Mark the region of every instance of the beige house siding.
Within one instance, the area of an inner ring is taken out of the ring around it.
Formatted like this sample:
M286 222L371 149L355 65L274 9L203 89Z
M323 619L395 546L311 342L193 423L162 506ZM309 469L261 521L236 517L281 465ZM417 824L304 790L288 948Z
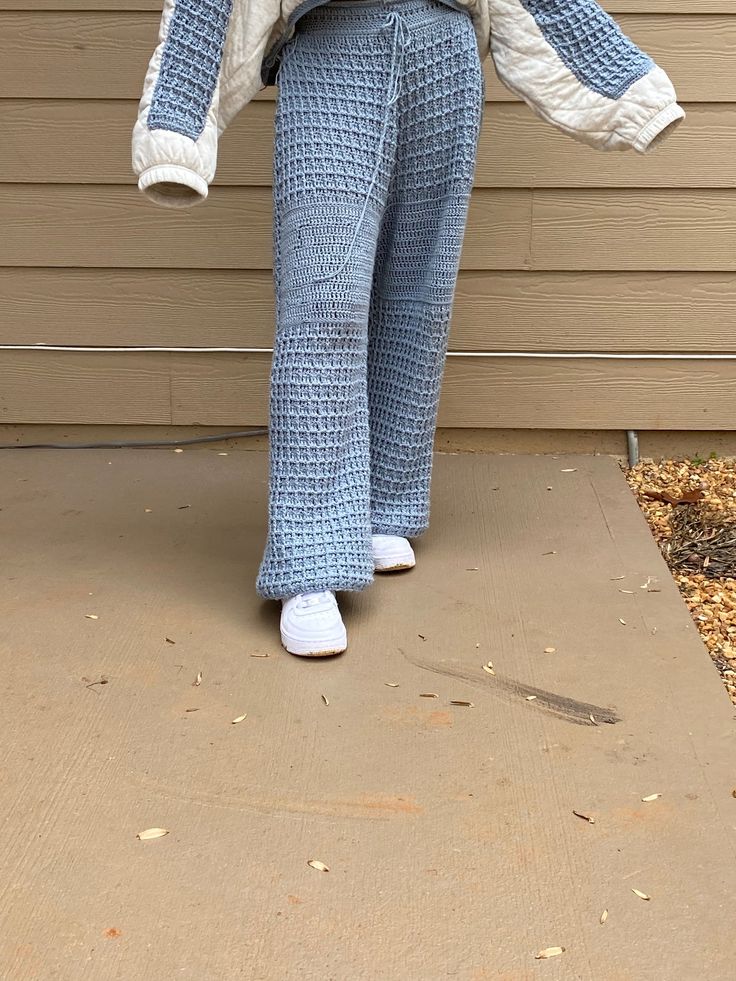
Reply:
M736 361L666 359L655 355L736 353L736 169L736 10L732 0L610 0L606 5L632 37L671 74L689 117L671 141L651 155L601 154L574 143L537 119L487 72L487 108L457 294L440 424L463 428L736 429ZM161 0L0 0L0 229L0 344L107 347L271 347L273 324L271 271L271 153L275 89L268 89L243 111L221 142L218 178L207 203L188 212L159 210L139 196L130 169L130 136L146 65L156 42ZM266 422L269 353L78 351L0 350L0 423L257 425ZM503 356L547 353L628 355L624 358Z

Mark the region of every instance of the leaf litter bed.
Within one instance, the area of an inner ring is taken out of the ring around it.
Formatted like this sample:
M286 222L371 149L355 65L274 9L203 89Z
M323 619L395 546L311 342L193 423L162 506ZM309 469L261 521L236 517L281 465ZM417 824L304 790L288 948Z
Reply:
M736 705L736 460L712 458L705 460L696 458L656 461L646 458L624 472L711 656L721 676L732 702Z

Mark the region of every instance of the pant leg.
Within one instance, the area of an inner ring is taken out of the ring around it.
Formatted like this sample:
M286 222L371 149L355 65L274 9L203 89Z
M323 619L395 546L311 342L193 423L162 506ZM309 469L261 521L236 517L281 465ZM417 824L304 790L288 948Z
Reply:
M483 74L470 17L432 0L410 0L412 7L424 6L435 13L435 23L414 27L406 59L399 109L399 133L394 178L378 245L369 321L369 400L371 456L371 519L373 533L418 536L428 525L433 442L455 288L475 166L477 145L484 106Z
M370 543L370 458L367 391L367 342L369 303L378 234L386 201L396 137L390 126L382 138L390 64L390 36L378 31L385 13L378 4L353 14L341 8L318 8L304 15L281 64L275 126L274 181L274 279L277 319L270 392L269 534L255 588L263 597L280 598L308 591L362 589L373 580L373 564Z

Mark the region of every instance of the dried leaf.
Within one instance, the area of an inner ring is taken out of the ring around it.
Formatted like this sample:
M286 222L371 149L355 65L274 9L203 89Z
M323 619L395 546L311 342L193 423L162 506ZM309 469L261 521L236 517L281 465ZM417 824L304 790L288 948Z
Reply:
M555 946L544 949L540 951L535 955L535 959L546 959L560 955L565 952L566 948L559 946Z
M199 671L194 682L193 681L192 686L196 687L200 686L202 681L203 675L202 671Z
M557 652L555 647L547 647L545 648L544 649L544 653L548 653L549 654Z
M419 697L428 698L437 698L440 696L436 693L433 693L430 692L426 693L420 693Z
M647 901L651 900L650 896L632 887L632 892L641 899Z
M327 697L323 694L322 693L321 697L325 705L329 705L329 701Z
M474 703L469 701L461 700L450 700L450 704L460 706L470 707L474 707Z
M642 491L641 496L651 500L655 500L674 505L697 503L703 499L705 495L702 489L696 489L685 491L679 495L675 495L667 491Z
M641 798L642 802L650 802L662 797L662 793L655 793Z
M398 688L400 684L396 683L384 683L385 685L386 686L394 688Z
M169 833L168 829L158 828L150 828L139 833L135 836L140 840L149 840L163 837Z
M484 664L482 667L485 672L495 676L495 672L492 666L487 665L489 664Z
M593 725L599 725L595 718L591 713L589 717L590 720Z
M86 614L85 617L86 618L94 620L98 620L99 619L98 615L92 614Z
M601 915L599 920L600 924L604 924L606 921L608 917L608 909L604 909L604 910Z
M329 868L325 864L318 860L308 860L307 864L313 868L319 871L324 872L328 872Z
M573 809L573 814L578 817L586 821L591 824L595 824L595 820L594 818L583 813Z
M537 696L535 695L528 695L530 696L526 696L526 700L530 701L533 700L537 699Z
M233 719L231 724L236 724L242 722L247 716L247 714L243 714Z

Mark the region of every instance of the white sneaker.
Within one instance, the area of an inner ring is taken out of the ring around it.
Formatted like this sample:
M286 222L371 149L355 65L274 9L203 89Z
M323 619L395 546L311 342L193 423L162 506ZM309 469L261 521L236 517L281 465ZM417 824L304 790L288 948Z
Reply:
M380 572L396 571L413 568L416 564L415 555L409 541L404 537L389 535L372 535L372 546L375 571Z
M280 626L282 644L288 652L298 656L317 657L340 653L347 649L347 636L334 593L330 591L320 591L301 594L282 600L282 608Z

